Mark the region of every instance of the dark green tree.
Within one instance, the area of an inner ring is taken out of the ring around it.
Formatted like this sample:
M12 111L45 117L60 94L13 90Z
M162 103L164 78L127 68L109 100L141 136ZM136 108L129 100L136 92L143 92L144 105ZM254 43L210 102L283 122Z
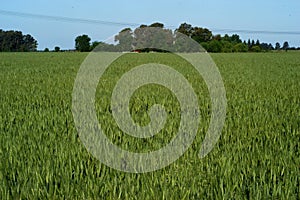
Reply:
M272 45L272 44L265 43L261 43L260 46L263 51L269 51L274 49Z
M222 39L224 41L232 42L231 41L231 39L229 35L227 34L226 33Z
M75 46L76 50L82 52L86 52L90 51L90 44L91 38L87 35L83 34L85 35L83 35L76 37L75 42Z
M234 52L248 52L248 45L244 43L239 43L235 45L233 49Z
M230 53L234 51L234 44L232 42L226 41L221 41L220 43L222 47L220 52Z
M198 27L194 27L192 33L191 38L198 42L198 43L207 42L211 41L213 37L213 35L211 31L209 29L205 28Z
M198 27L194 27L191 25L186 23L182 23L179 27L179 28L175 30L175 34L177 32L179 32L186 35L190 37L199 43L202 43L211 41L213 39L213 35L211 31L209 29L205 28Z
M251 48L252 47L250 39L249 38L247 42L248 48Z
M233 34L230 38L230 42L235 44L242 43L242 40L241 40L239 35L235 34Z
M286 40L283 44L282 49L286 51L289 49L289 44Z
M37 42L31 35L27 34L28 35L23 35L21 31L4 31L0 29L0 51L16 52L17 51L36 51L37 47Z
M275 50L280 50L281 46L279 42L278 41L275 45Z
M179 32L186 35L190 37L192 36L193 28L191 24L183 23L179 26L179 28L175 30L175 32Z
M149 27L147 25L144 24L140 25L139 29L140 28L144 28Z
M255 44L256 46L260 46L260 41L258 39Z
M251 49L254 45L255 47L255 41L253 39L251 42Z
M160 28L164 28L164 24L157 22L156 22L152 24L148 27L155 27Z
M216 52L221 52L222 50L222 46L221 42L214 40L210 42L209 42L207 47L207 51L209 52L218 53Z
M59 52L60 51L60 47L56 46L55 46L54 50L55 52Z
M31 35L27 34L28 35L23 36L23 42L24 42L22 47L23 49L23 51L36 51L37 46L37 42L36 41Z
M269 45L268 49L270 50L274 50L274 48L272 44L270 42Z

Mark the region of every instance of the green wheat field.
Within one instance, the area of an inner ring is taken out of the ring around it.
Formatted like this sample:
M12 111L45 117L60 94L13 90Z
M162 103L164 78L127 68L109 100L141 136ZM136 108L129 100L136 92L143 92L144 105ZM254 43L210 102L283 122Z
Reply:
M300 199L300 52L211 54L223 78L227 98L227 108L226 119L220 139L212 151L203 159L198 158L198 154L209 124L211 109L209 94L204 81L189 64L175 55L164 53L126 54L115 61L100 79L97 90L95 107L98 119L108 138L124 149L135 152L148 152L159 149L167 144L176 135L180 120L180 106L175 96L166 87L155 85L143 86L135 92L130 101L130 111L133 119L137 124L146 125L150 122L147 112L156 103L164 105L168 117L164 128L151 139L138 139L122 133L112 116L110 105L110 97L115 84L122 75L137 65L149 62L161 63L172 67L184 75L191 84L198 97L201 118L197 135L193 143L185 154L172 164L160 170L143 174L126 173L107 167L91 155L81 142L73 120L72 109L72 95L74 82L80 65L88 54L63 52L57 53L0 53L0 199L215 199Z

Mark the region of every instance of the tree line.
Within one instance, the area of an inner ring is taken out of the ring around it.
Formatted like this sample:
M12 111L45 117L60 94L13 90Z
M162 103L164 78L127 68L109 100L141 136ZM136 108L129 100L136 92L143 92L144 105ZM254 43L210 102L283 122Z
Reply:
M195 49L186 49L188 45L183 43L179 45L180 41L179 34L183 34L191 38L199 44L206 50L209 52L264 52L276 50L300 50L300 48L290 47L288 42L286 41L281 45L278 41L274 46L270 43L266 43L255 40L248 39L247 41L242 41L238 34L227 35L229 34L222 35L218 34L214 35L211 30L186 23L182 23L177 29L173 30L165 28L164 24L156 22L150 25L142 25L133 30L130 28L125 28L116 35L114 39L117 44L110 44L99 41L91 41L91 39L88 35L84 34L76 37L75 42L75 47L76 51L87 52L94 50L103 51L131 51L139 47L134 44L144 44L150 41L148 38L155 37L157 44L152 44L152 45L161 47L162 52L164 47L174 44L174 50L188 51L195 51ZM37 41L29 34L25 35L20 31L12 31L14 30L6 31L0 29L0 52L24 52L37 51ZM147 27L157 28L161 29L160 33L155 35L149 31L145 31ZM61 51L60 47L56 46L54 50L56 52ZM46 47L43 51L47 52L50 50Z
M0 52L27 52L36 51L38 43L37 42L32 36L28 34L24 35L23 34L21 31L5 31L1 29L0 30Z
M87 35L83 35L79 36L75 39L75 47L77 51L84 51L82 52L90 51L96 48L100 51L123 51L134 50L134 46L133 43L141 43L146 41L141 41L141 33L143 30L143 28L150 27L157 27L162 29L166 33L163 39L172 42L176 37L176 33L181 33L186 35L191 38L198 43L205 49L209 52L266 52L276 50L300 50L300 48L290 47L287 41L284 42L282 47L278 41L274 46L270 43L266 43L249 39L243 42L238 34L234 34L230 35L226 34L223 37L219 34L214 35L210 29L199 27L193 27L191 24L183 23L174 31L165 28L164 24L158 23L154 23L148 26L144 24L133 30L129 28L126 28L122 30L115 36L115 40L118 44L117 45L109 44L102 42L97 41L91 42L91 38ZM145 40L145 33L143 32L143 36ZM148 36L151 35L147 32Z

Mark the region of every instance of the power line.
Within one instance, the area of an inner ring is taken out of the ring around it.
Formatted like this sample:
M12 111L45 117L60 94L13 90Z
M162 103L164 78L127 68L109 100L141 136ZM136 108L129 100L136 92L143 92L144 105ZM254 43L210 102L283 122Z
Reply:
M141 25L141 24L136 23L124 22L117 22L101 20L89 19L79 18L75 18L58 16L54 16L37 14L18 12L2 10L0 10L0 15L13 16L27 18L32 18L42 20L47 20L65 22L79 23L86 24L107 25L114 26L118 26L137 27ZM286 35L300 35L300 31L277 31L255 30L249 30L229 29L212 29L212 31L217 32L235 33L256 34L267 34ZM168 28L175 28L175 26L165 26Z
M16 12L10 11L0 10L0 15L12 16L30 18L39 19L56 21L67 22L79 23L88 24L106 25L123 26L128 26L133 27L138 26L141 24L134 23L116 22L100 20L89 19L77 18L66 17L56 16L45 15L26 13L20 12Z

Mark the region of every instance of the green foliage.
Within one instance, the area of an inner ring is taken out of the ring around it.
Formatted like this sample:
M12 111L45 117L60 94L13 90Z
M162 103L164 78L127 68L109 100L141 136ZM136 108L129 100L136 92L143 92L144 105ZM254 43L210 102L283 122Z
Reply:
M164 24L157 22L150 25L143 25L133 30L130 28L125 28L120 31L118 35L115 36L115 42L118 42L117 46L95 41L91 46L89 45L90 39L86 42L86 51L95 49L98 45L97 51L120 52L127 52L136 50L139 52L147 52L150 50L143 50L144 47L158 47L150 49L159 52L165 52L166 47L172 47L174 52L197 52L199 49L188 47L194 45L187 44L187 40L182 37L179 33L186 35L203 46L206 51L216 53L249 52L266 52L274 50L273 44L262 43L258 40L254 41L249 39L248 42L243 42L238 34L234 34L230 35L226 34L222 37L220 34L214 35L209 29L200 27L193 27L191 24L183 23L174 31L164 28ZM290 48L287 41L282 49L286 50ZM155 31L155 32L149 28L160 28L162 32ZM280 49L280 44L277 42L275 49ZM78 43L77 38L76 41L76 49L79 50ZM76 38L82 37L80 36Z
M209 29L205 28L198 27L194 27L192 32L191 37L193 39L199 43L203 42L207 42L211 41L213 36L211 31Z
M221 49L220 51L216 51L219 52L230 53L234 51L233 49L233 45L235 45L231 42L225 40L218 43L222 44L221 45Z
M1 28L0 31L0 52L25 52L36 51L38 43L37 42L31 35L27 34L28 35L23 35L21 31L3 31Z
M227 35L229 34L224 34L226 35L221 39L223 40L234 44L241 43L242 43L242 42L239 35L235 34L234 34L231 36Z
M213 37L212 33L209 29L200 27L194 27L191 25L186 23L182 23L179 27L179 28L175 30L175 32L179 32L186 35L190 37L199 43L202 43L211 41Z
M275 46L275 50L280 50L281 47L279 42L277 42Z
M60 51L60 47L56 46L55 46L54 50L55 52L59 52Z
M289 47L289 43L286 41L285 41L282 48L283 50L287 51Z
M83 34L85 35L83 35L76 37L75 42L75 46L76 50L82 52L86 52L90 51L91 48L90 45L91 38L87 35Z
M250 51L255 52L261 52L261 47L258 45L254 45L256 46L252 46L250 50Z
M191 24L183 23L178 27L180 28L176 29L176 32L179 32L188 36L191 37L193 30L193 28Z
M153 27L164 28L164 24L157 22L152 24L148 27Z
M218 53L216 52L221 52L222 48L222 46L221 42L214 40L208 43L207 51L209 52Z
M260 46L263 52L264 50L265 52L268 51L274 50L274 48L272 44L262 43L261 42Z
M209 52L215 52L213 53L220 52L228 53L235 52L260 52L264 51L265 52L269 51L274 50L273 44L262 43L258 40L254 41L249 39L243 42L238 34L234 34L230 36L230 35L226 34L223 36L219 35L221 34L213 35L209 29L198 27L193 27L191 24L183 23L174 31L179 32L186 35L190 37L199 43ZM282 49L286 50L290 49L288 42L286 42ZM280 50L281 48L279 43L276 43L275 49ZM297 49L295 47L291 49L293 49ZM221 43L214 42L216 41ZM221 49L220 47L221 44Z
M246 41L242 42L239 35L235 34L231 35L226 34L222 36L218 34L217 35L213 35L211 31L207 29L204 28L194 27L191 25L186 23L182 23L176 31L184 34L190 37L202 45L203 48L210 52L216 53L221 52L227 53L236 52L246 52L250 51L255 52L261 52L261 50L268 51L273 50L273 46L271 44L267 44L263 43L261 45L258 39L256 42L254 40L250 41L250 39L249 39L247 44Z
M208 49L208 43L207 42L203 42L199 44L206 50Z
M248 46L246 44L242 43L239 43L235 45L234 48L234 52L248 52Z
M298 52L290 52L276 54L269 53L245 54L211 54L219 69L224 81L228 100L227 115L221 138L211 153L203 159L199 159L198 153L210 120L210 99L204 82L187 63L175 56L168 54L129 54L115 61L103 77L99 80L95 106L99 121L108 132L108 137L115 143L126 149L133 151L140 151L156 149L166 144L176 133L176 122L170 123L179 118L178 102L166 88L151 85L139 89L131 99L130 108L133 118L137 123L146 124L149 119L146 112L150 105L157 103L164 104L169 112L168 123L163 132L152 139L144 140L131 138L117 129L111 115L109 102L111 91L116 80L136 63L140 65L144 61L168 64L180 71L191 83L198 97L201 116L200 126L194 142L187 152L178 160L166 168L146 174L130 174L117 171L102 164L88 153L79 138L74 124L71 110L73 85L80 65L87 55L86 53L66 53L55 54L33 53L29 54L17 53L0 53L0 103L1 107L0 118L0 199L204 199L299 199L300 150L299 146L300 134L300 90L300 57Z

